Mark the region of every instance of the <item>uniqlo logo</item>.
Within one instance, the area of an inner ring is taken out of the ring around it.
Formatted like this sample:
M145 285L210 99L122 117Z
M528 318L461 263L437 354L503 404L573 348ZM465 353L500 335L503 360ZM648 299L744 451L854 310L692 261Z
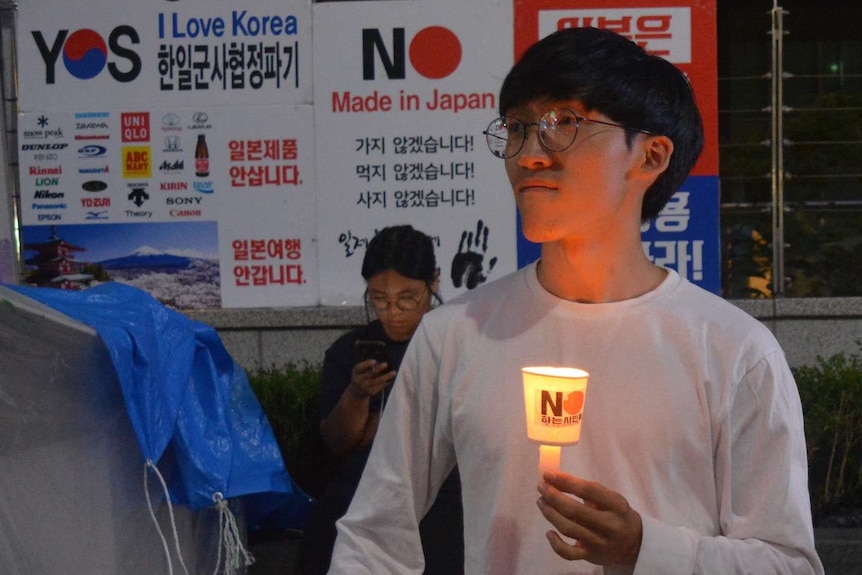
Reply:
M150 139L150 124L148 112L131 112L121 114L121 132L122 142L148 142Z
M548 10L539 12L539 38L544 37L560 29L582 27L592 27L611 30L634 41L650 54L662 57L675 64L691 64L691 8L681 7L679 8L645 8Z

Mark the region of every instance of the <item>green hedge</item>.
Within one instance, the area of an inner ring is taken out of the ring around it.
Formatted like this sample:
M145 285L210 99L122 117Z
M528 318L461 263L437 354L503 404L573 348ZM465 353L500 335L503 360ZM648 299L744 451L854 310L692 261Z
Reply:
M248 374L250 384L270 423L288 469L294 481L310 496L318 498L338 464L323 445L319 430L320 415L318 404L321 370L321 366L308 363L298 364L290 363L280 368L263 369Z
M804 412L809 464L809 488L816 525L837 516L862 511L862 361L857 354L837 354L827 358L819 357L814 364L794 369Z
M815 525L844 512L862 509L862 359L857 355L837 354L827 359L819 358L814 364L793 369L803 406L809 462L809 485ZM270 422L291 476L311 496L318 497L338 464L323 445L320 437L318 401L321 365L291 364L250 373L249 380Z

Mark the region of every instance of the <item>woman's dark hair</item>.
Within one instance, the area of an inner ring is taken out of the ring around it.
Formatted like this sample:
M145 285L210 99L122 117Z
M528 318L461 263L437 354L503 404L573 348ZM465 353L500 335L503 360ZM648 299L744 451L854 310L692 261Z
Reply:
M429 236L409 225L397 225L381 229L368 243L361 270L362 277L367 281L380 272L392 270L407 278L425 282L429 286L434 282L437 269L433 243Z
M509 72L501 88L499 109L502 116L517 107L539 100L578 100L587 110L600 112L612 120L631 128L669 137L675 146L668 167L655 181L644 196L642 211L642 221L654 218L684 181L702 150L704 139L702 123L690 84L684 74L667 60L647 53L635 43L613 32L594 28L571 28L557 31L532 45ZM629 132L630 138L636 137L634 132Z

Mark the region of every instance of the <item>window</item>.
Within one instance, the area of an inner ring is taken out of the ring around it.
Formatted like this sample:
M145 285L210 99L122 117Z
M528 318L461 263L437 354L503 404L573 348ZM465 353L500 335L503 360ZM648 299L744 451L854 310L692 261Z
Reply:
M787 0L778 3L784 8L783 69L784 184L783 193L783 262L775 266L773 245L773 208L771 120L772 93L770 72L772 59L770 7L753 6L746 0L718 0L719 81L719 119L722 243L722 295L727 298L774 297L773 269L784 270L783 294L792 297L862 296L862 42L859 38L858 23L862 21L862 5L854 0L831 1L827 10L822 3Z

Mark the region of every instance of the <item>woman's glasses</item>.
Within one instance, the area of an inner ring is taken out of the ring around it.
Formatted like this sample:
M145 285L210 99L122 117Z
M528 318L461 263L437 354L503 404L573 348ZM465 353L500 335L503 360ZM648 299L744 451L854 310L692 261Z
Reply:
M366 301L378 312L387 312L393 304L398 310L406 312L415 311L420 305L428 288L427 287L417 295L404 295L393 301L380 294L369 295L366 290Z

